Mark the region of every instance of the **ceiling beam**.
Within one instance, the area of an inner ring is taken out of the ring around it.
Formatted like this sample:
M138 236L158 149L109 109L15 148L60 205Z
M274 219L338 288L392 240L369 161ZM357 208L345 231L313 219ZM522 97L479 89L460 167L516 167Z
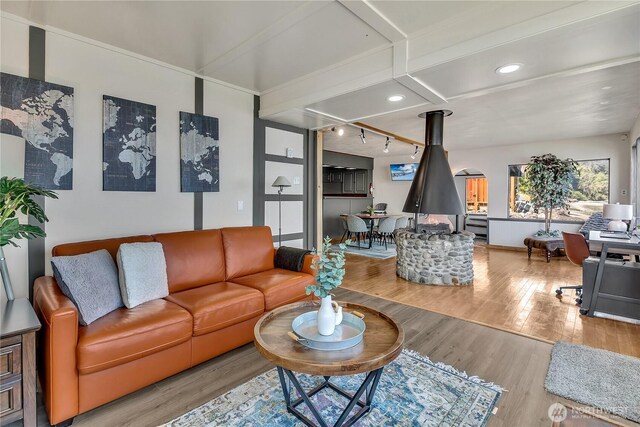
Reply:
M340 4L341 4L368 25L388 40L393 43L407 38L407 35L397 26L370 3L366 0L357 1L349 0L338 0Z
M407 138L401 136L385 130L381 129L375 127L362 122L355 122L351 125L361 128L383 135L387 136L401 142L411 145L417 145L423 147L426 145L422 142L420 142Z
M217 57L205 63L197 72L206 75L214 70L222 67L263 44L288 29L327 6L328 3L320 1L310 1L306 2L301 2L299 6L292 11L281 18L275 21L263 30L254 34L246 40Z
M393 76L394 80L432 104L441 104L447 102L446 98L420 80L410 75L408 71L409 41L406 39L393 44Z

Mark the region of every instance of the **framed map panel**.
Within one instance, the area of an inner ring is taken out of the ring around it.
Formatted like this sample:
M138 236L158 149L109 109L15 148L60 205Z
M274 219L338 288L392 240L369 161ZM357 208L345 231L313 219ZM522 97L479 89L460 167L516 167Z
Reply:
M181 192L219 192L219 135L218 118L183 112L180 112L180 141L181 163Z
M156 106L104 95L103 100L103 191L139 191L154 192L156 188Z
M25 181L51 190L72 190L73 161L74 89L69 87L0 72L0 132L22 138L25 142L25 153L24 176Z

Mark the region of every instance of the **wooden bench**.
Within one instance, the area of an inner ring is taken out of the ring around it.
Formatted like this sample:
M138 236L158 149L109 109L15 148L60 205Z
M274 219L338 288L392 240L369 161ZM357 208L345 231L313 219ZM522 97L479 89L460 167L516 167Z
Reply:
M549 238L535 236L531 236L524 239L524 245L527 246L528 258L531 258L532 249L535 248L541 249L545 251L546 258L547 264L550 260L552 253L557 253L559 250L564 249L564 243L562 237L547 237Z

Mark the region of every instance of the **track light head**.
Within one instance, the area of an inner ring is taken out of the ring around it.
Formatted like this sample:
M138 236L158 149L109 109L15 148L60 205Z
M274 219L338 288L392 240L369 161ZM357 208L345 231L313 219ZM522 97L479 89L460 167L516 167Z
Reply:
M388 153L389 151L389 146L391 141L389 137L387 137L386 140L385 145L383 151L384 153Z
M419 151L419 146L416 145L415 147L415 151L414 152L411 156L411 159L415 159L416 158Z
M363 144L366 144L366 140L365 136L364 129L361 129L360 138Z

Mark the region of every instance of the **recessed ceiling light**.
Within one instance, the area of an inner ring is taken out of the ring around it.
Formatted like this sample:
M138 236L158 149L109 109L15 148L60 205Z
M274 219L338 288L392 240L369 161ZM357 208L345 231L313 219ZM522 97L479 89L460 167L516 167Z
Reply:
M608 105L609 103L609 101L601 101L600 104L603 105Z
M402 95L392 95L387 98L388 101L393 102L397 102L402 101L405 97Z
M344 129L340 128L338 131L338 135L341 136L345 135L344 134Z
M514 64L508 64L500 67L496 69L496 72L500 74L506 74L514 72L520 69L522 65L523 64L512 63Z
M600 89L604 90L609 90L613 87L611 86L605 86Z

